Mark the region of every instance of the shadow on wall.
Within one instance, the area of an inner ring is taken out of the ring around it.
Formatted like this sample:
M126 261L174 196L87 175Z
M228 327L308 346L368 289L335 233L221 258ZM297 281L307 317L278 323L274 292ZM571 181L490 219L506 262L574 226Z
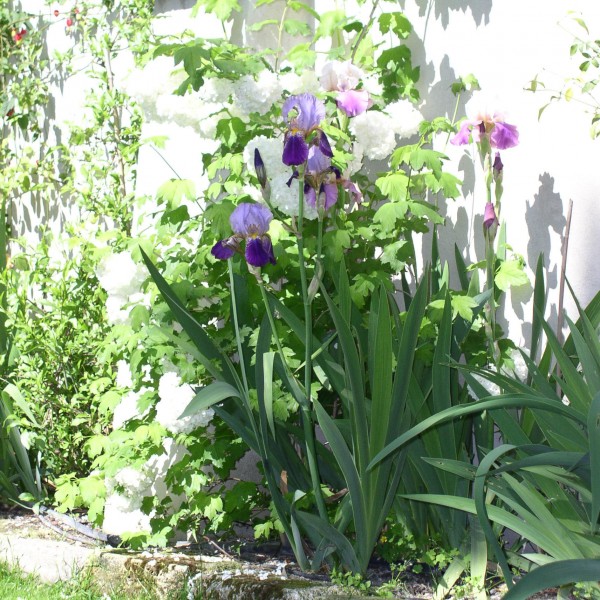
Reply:
M550 229L563 237L566 224L565 208L564 203L559 193L554 190L555 180L549 173L544 173L539 176L540 187L531 204L527 199L525 218L528 230L527 259L529 266L534 270L540 253L544 255L544 266L546 274L546 290L557 290L559 285L559 267L556 263L550 271L550 253L552 245ZM551 324L556 323L557 315L557 308L554 304L548 307L550 310L548 319ZM530 323L523 323L523 334L526 339L530 339L531 327Z
M416 0L416 3L419 8L419 16L426 16L427 21L433 13L434 18L440 21L445 30L448 26L451 12L461 11L465 14L469 9L474 20L477 25L488 24L493 0ZM404 10L405 0L401 0L401 5Z

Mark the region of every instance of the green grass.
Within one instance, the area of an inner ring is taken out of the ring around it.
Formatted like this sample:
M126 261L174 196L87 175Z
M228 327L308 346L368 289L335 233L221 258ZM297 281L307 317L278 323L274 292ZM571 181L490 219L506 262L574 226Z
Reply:
M137 577L120 581L99 583L94 579L89 571L83 571L71 581L65 581L52 584L43 583L36 576L24 573L18 566L12 566L0 561L0 599L5 600L157 600L158 596L155 591L153 582L149 580L145 581ZM185 598L184 592L173 598Z

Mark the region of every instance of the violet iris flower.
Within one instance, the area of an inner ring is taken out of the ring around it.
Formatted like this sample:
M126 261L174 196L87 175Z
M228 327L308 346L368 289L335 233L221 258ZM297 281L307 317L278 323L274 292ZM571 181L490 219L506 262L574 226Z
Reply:
M217 258L225 260L231 258L236 252L240 252L240 245L242 240L246 240L245 256L247 263L255 267L262 267L269 263L276 264L271 240L268 234L269 225L273 215L268 207L258 204L240 203L230 216L230 223L234 233L231 237L221 240L214 245L210 252Z
M316 146L322 154L328 157L333 156L330 144L326 136L318 126L325 117L325 105L312 94L305 93L300 95L292 96L285 101L282 110L282 115L288 126L288 130L285 135L282 160L285 165L292 166L297 166L305 163L309 157L309 147Z
M498 221L493 203L487 202L485 207L483 224L485 229L488 230L494 225L498 223Z
M339 93L336 99L337 105L348 117L354 117L363 113L372 106L373 102L370 98L369 93L365 90L353 90L343 91Z
M453 145L463 145L468 144L471 137L475 142L479 142L485 138L489 138L490 147L502 150L516 146L519 142L519 134L516 126L505 122L495 114L492 116L484 115L478 120L467 120L463 122L458 132L450 141Z

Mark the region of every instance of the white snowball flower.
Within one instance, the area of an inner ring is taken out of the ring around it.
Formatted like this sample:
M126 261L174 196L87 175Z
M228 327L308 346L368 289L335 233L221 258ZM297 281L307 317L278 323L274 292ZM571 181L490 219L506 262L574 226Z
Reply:
M281 87L292 95L303 93L311 93L315 94L319 91L320 83L316 73L312 70L305 70L299 75L293 72L287 72L280 75L280 79Z
M126 252L114 253L110 254L104 257L97 267L96 272L100 285L111 295L115 295L127 297L136 293L139 293L141 285L147 278L148 274L143 265L134 262L130 253Z
M131 467L125 467L117 472L114 477L115 482L125 488L125 494L130 497L143 496L145 491L152 485L152 478L150 474L138 469Z
M128 322L129 310L123 307L139 297L141 284L148 278L147 270L140 264L135 263L128 252L112 253L103 258L96 268L96 275L102 288L108 293L106 305L108 315L108 319L111 324L122 324Z
M213 77L205 79L203 84L198 93L200 99L210 103L221 104L228 103L229 99L233 92L234 88L233 84L230 80Z
M167 372L160 377L158 392L160 399L156 406L156 420L171 433L189 433L199 427L208 425L215 412L211 409L202 410L185 418L178 418L195 396L194 390L188 384L182 384L180 377L174 372Z
M116 386L126 388L131 388L133 384L131 371L128 363L124 360L118 360L117 365Z
M150 391L149 388L142 388L138 391L131 391L124 396L119 404L114 410L113 415L113 429L120 429L128 421L135 418L141 418L147 414L149 410L149 407L141 413L138 408L138 401L141 396L148 391Z
M402 138L408 138L418 133L420 123L423 121L422 115L409 100L399 100L386 106L385 111L392 119L394 132Z
M145 514L141 510L142 498L132 498L116 493L108 494L104 509L103 531L109 534L116 535L121 535L127 532L151 532L150 516Z
M298 196L299 192L297 179L289 180L292 174L290 168L282 163L283 144L281 138L268 138L264 136L257 136L248 143L244 151L244 158L249 172L255 174L254 163L254 150L258 149L264 164L271 191L270 203L288 216L298 216ZM316 208L305 205L304 216L309 219L317 218Z
M396 143L393 119L388 115L382 112L370 110L351 119L350 125L350 129L357 141L364 150L364 154L371 160L382 160L388 158L389 156L396 147Z
M282 88L277 74L267 70L263 70L259 75L257 81L250 75L244 76L238 80L234 86L234 91L236 102L236 106L241 113L247 115L254 112L261 114L265 114L282 95Z

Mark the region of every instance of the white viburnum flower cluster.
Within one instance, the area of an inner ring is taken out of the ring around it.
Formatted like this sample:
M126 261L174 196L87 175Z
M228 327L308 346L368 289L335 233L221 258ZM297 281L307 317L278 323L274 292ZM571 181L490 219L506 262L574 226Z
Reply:
M190 385L182 383L181 379L177 373L170 371L163 374L159 381L158 392L160 400L156 405L156 420L168 431L173 434L180 433L190 433L199 427L206 427L213 418L214 413L212 409L201 410L192 415L183 418L179 418L182 413L196 394Z
M115 408L113 412L113 428L118 429L122 427L131 419L141 419L150 411L150 406L143 411L140 411L138 407L138 402L142 395L152 390L149 388L143 387L138 391L130 391L122 398L120 403Z
M119 360L117 363L116 386L124 388L131 388L133 385L133 381L131 371L128 363L124 360Z
M148 276L147 270L140 264L136 263L128 252L122 252L109 254L101 260L96 269L96 275L102 288L107 292L108 296L106 303L109 324L127 324L129 317L129 310L125 305L142 302L148 305L148 300L145 295L141 293L141 286Z
M369 110L351 119L349 127L363 151L365 156L371 160L382 160L387 159L397 146L397 138L408 138L417 133L422 117L409 100L402 100L389 104L384 111Z
M248 143L244 151L244 158L248 171L255 175L254 158L255 149L258 149L264 164L271 192L270 201L273 206L289 216L298 216L298 206L299 184L296 178L290 180L292 175L291 168L282 163L283 143L281 138L268 138L264 136L257 136ZM304 213L305 218L313 219L317 217L316 209L305 204Z
M142 503L145 497L152 496L161 500L169 495L175 508L181 501L181 497L174 496L169 491L165 482L166 474L171 467L183 458L186 452L182 445L176 444L172 438L164 438L163 443L163 453L155 455L148 460L139 468L127 467L120 470L112 477L107 477L105 482L107 493L107 497L104 510L103 530L108 534L121 535L126 532L151 532L150 520L154 513L146 514L141 510Z
M235 108L243 115L249 115L253 113L265 114L281 97L283 89L277 74L268 70L263 70L258 76L256 80L250 75L243 76L234 84Z

